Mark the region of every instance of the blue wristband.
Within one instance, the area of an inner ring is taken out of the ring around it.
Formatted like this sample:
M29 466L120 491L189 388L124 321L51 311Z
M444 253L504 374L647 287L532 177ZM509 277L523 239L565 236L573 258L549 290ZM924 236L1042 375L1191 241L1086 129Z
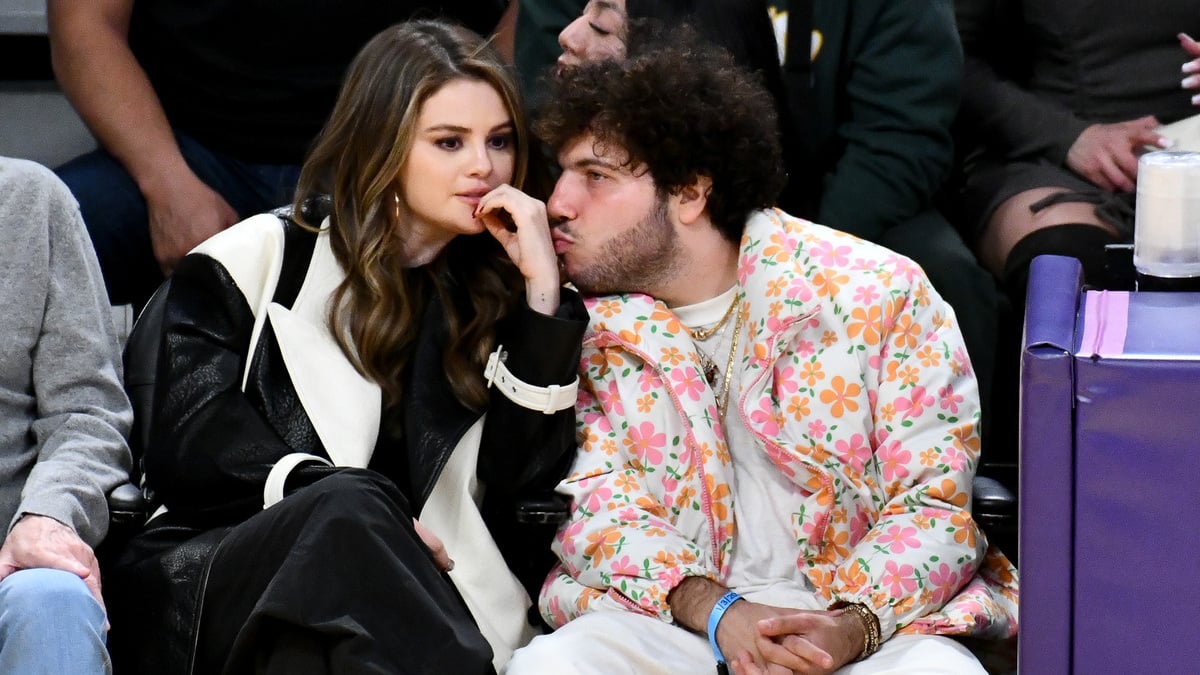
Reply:
M731 605L737 601L743 599L740 595L733 591L729 591L718 600L711 611L707 624L707 631L711 647L714 657L719 665L725 663L725 658L717 642L716 633L718 626L726 611Z

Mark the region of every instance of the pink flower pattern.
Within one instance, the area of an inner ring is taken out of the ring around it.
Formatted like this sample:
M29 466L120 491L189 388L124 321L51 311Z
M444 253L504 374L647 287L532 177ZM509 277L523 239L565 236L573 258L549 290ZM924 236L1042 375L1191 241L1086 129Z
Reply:
M1018 579L1014 566L984 538L968 514L941 497L968 491L977 459L955 445L977 445L978 395L970 364L950 312L914 263L883 248L776 211L753 214L746 228L738 273L747 320L739 359L742 385L726 416L740 416L776 467L806 495L792 520L797 566L826 598L867 603L878 613L887 631L1000 636L1015 634ZM695 349L688 337L669 332L670 309L646 296L636 294L588 300L594 323L585 338L577 418L584 444L560 490L572 497L576 509L553 543L560 561L538 599L544 617L556 627L587 611L619 609L672 619L666 597L685 576L724 578L737 533L732 489L733 468L711 388L695 375ZM879 337L872 345L848 330L852 309L865 306L877 314ZM788 401L797 395L808 399L803 416L787 414ZM820 397L836 375L845 379L839 395ZM824 375L810 384L799 375L815 363ZM813 277L839 280L816 294ZM684 359L660 359L675 349Z
M902 527L898 525L893 525L882 535L877 538L878 543L890 549L891 552L897 554L902 553L908 548L920 548L921 542L916 536L918 530L914 527Z
M952 385L946 385L938 390L938 394L940 401L940 406L943 410L947 410L953 413L958 413L958 407L964 400L962 396L955 393Z

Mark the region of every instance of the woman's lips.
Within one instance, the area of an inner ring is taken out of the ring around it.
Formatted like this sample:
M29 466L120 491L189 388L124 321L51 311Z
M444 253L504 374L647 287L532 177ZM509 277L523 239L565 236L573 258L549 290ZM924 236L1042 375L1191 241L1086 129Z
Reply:
M481 191L473 191L461 193L457 193L456 196L464 201L474 208L478 205L483 196L487 194L488 190L483 190Z

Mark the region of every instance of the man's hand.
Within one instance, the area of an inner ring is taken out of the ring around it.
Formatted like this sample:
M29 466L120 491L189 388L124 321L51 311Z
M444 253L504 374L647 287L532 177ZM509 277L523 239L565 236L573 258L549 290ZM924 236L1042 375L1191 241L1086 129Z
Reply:
M729 606L717 627L716 642L736 675L790 675L794 673L831 673L861 655L866 642L864 627L857 617L842 610L827 611L801 610L771 606L742 599ZM688 577L671 591L667 598L677 624L701 634L706 634L708 617L719 598L729 590L710 579L699 577Z
M862 650L866 640L861 624L854 616L844 616L841 611L807 611L772 606L741 599L729 606L717 627L716 642L736 675L790 675L794 673L829 673L854 659ZM678 625L706 635L708 617L717 601L728 589L706 577L688 577L668 594L668 601Z
M1147 116L1135 120L1109 124L1094 124L1086 128L1070 147L1066 160L1068 167L1091 182L1105 190L1131 192L1136 182L1138 157L1144 146L1169 147L1171 141L1159 135L1155 130L1161 125L1155 117Z
M861 622L855 616L843 611L782 610L783 614L778 614L756 621L759 651L769 663L765 669L750 659L739 656L732 661L733 672L739 675L758 675L775 672L770 669L772 665L783 666L788 673L819 674L831 673L854 660L862 651L867 638ZM776 611L782 608L768 608Z
M0 580L19 570L37 568L48 568L66 571L77 575L83 580L99 604L104 607L98 563L92 549L70 528L55 519L44 516L30 514L22 517L12 528L0 549Z
M786 666L770 663L759 650L763 642L755 623L761 619L790 614L796 610L771 607L740 599L729 606L718 625L716 636L718 644L730 665L734 666L735 662L744 662L756 665L772 675L786 675L791 672ZM699 634L706 635L708 619L717 601L729 590L712 580L702 577L687 577L668 594L668 601L676 623Z
M236 223L239 215L224 199L196 176L190 172L180 176L163 189L144 193L147 201L150 235L154 254L164 274L169 275L182 257L204 240Z
M814 658L824 663L833 660L829 655L804 645L784 644L784 636L768 636L762 632L761 627L771 622L781 621L799 610L776 607L752 602L743 599L730 606L718 626L716 635L718 643L733 673L737 675L789 675L793 673L830 672L825 670L809 670L811 663L808 658ZM802 637L792 636L794 643L802 641Z

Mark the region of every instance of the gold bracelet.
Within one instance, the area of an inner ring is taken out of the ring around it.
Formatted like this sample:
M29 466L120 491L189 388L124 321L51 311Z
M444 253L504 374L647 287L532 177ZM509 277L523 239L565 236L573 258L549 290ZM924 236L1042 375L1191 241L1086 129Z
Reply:
M881 630L878 617L870 608L863 604L839 602L832 606L831 609L841 609L845 612L853 614L861 623L865 634L865 643L862 651L855 661L864 660L876 652L881 647Z

